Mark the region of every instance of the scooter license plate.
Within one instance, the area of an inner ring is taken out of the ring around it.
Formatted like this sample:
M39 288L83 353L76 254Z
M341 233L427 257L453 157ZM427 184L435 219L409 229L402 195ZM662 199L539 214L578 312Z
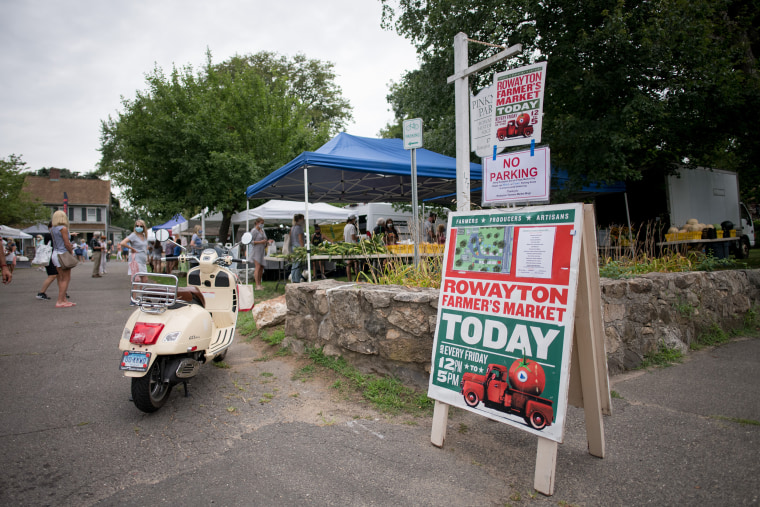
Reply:
M125 351L121 359L120 366L120 370L143 372L147 370L150 361L151 353L147 352Z

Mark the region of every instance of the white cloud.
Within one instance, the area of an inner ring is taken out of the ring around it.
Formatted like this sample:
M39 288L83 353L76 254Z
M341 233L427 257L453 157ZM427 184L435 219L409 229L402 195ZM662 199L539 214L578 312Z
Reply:
M120 97L133 98L136 90L144 88L144 75L153 69L154 63L168 72L172 65L201 67L208 47L217 63L234 55L270 51L289 56L298 53L335 64L336 80L354 109L354 124L348 127L348 133L372 137L393 118L387 103L388 83L417 66L414 49L404 38L380 28L381 6L379 0L336 0L325 2L298 0L274 4L268 1L220 0L213 2L194 0L133 0L129 2L29 0L16 0L0 3L0 133L0 158L12 153L21 154L32 170L51 165L78 171L91 171L98 161L100 122L120 109Z

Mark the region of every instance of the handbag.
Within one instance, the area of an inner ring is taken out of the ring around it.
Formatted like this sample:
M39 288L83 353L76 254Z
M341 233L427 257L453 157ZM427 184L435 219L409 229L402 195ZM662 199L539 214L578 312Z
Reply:
M40 265L48 265L51 259L52 253L52 247L49 243L47 244L43 244L38 246L35 252L35 256L31 264Z
M253 288L251 285L243 284L237 284L238 295L239 301L239 312L246 312L251 311L254 306L254 299Z
M74 255L67 251L63 253L58 253L58 257L59 263L62 269L71 269L75 267L79 262Z

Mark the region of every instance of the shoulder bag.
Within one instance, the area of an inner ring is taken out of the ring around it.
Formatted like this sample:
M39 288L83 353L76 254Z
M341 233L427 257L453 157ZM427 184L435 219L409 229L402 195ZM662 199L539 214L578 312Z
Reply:
M79 262L76 257L72 254L67 251L63 253L58 253L58 259L62 269L71 269L75 267Z

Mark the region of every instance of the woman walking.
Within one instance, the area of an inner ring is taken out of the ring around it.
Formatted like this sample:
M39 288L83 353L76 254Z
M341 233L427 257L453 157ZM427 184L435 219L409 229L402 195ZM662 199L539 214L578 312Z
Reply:
M57 308L66 308L75 306L77 304L66 300L66 295L71 276L71 270L61 266L58 255L67 252L74 254L74 247L70 241L68 228L69 224L68 218L65 212L59 210L53 213L51 234L53 246L52 260L57 272L58 295L55 306Z
M255 288L257 290L263 289L262 284L262 280L264 268L264 260L266 247L270 243L263 228L264 220L263 218L257 218L251 231L252 237L252 258L255 264L254 274Z
M131 278L139 272L146 273L148 256L147 252L148 244L145 222L140 219L135 221L134 231L120 242L120 247L128 249L129 255L128 273ZM146 274L137 278L136 281L147 283L148 279Z

